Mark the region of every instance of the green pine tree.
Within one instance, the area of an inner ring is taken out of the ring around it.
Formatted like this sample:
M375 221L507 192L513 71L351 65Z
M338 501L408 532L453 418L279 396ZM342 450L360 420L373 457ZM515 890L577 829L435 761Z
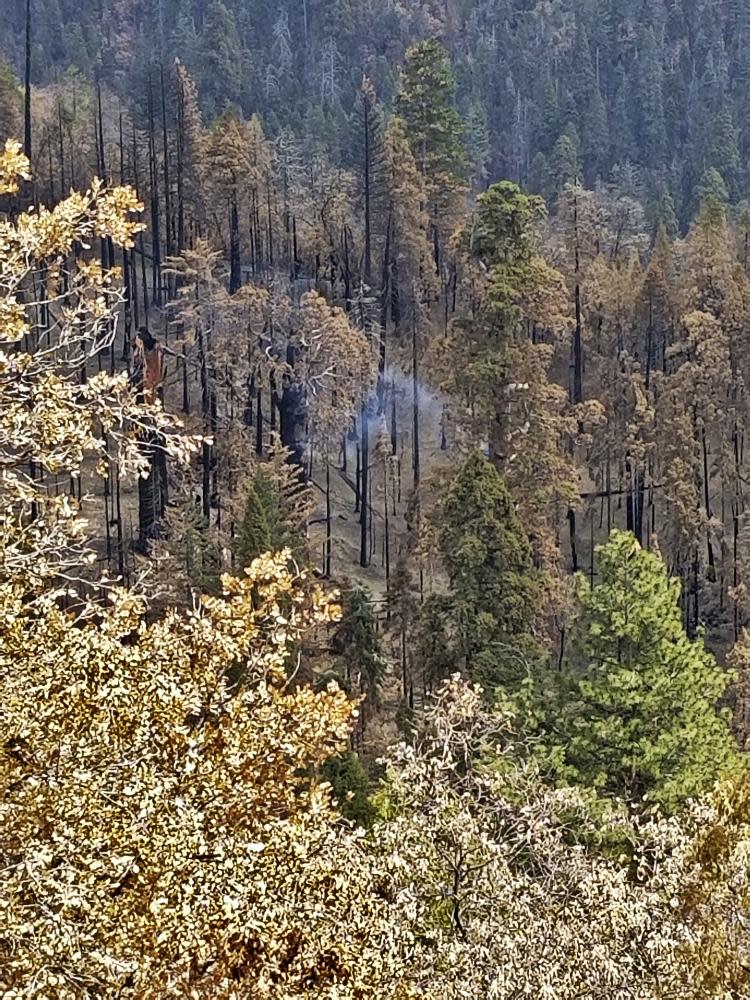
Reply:
M459 237L464 247L489 268L507 269L518 275L523 266L529 263L533 254L533 224L544 218L546 209L543 200L537 196L524 194L517 185L509 181L503 181L493 185L477 198L477 212L470 225L463 230Z
M353 751L349 751L326 761L322 768L322 776L331 786L333 797L337 800L339 810L344 817L362 827L369 828L375 817L375 810L369 798L370 783L367 772L358 754Z
M236 102L242 86L243 52L234 15L221 0L211 0L206 10L202 36L202 51L201 94L210 117L217 115L230 105Z
M5 141L10 138L18 138L21 132L22 93L19 83L9 66L0 60L0 146L4 145Z
M438 541L440 551L449 579L454 615L460 637L460 644L467 667L477 680L490 690L502 683L515 684L525 673L524 653L532 646L531 638L539 597L539 579L533 566L530 543L517 516L513 502L501 475L494 466L479 450L469 457L452 485L444 503Z
M667 142L664 113L663 74L661 59L653 29L649 27L641 31L639 42L636 130L641 162L646 166L657 170L663 166L666 158Z
M377 700L384 675L385 661L382 653L372 595L365 587L355 586L342 597L342 616L334 641L334 648L344 667L347 681L356 682L358 689L367 694L370 702Z
M687 798L709 790L719 775L738 764L727 711L717 709L732 678L718 663L700 639L691 640L685 632L680 605L680 580L670 578L660 556L642 549L632 534L614 531L607 543L597 549L599 576L592 588L582 576L578 581L577 596L579 615L572 640L577 660L571 664L571 689L549 722L568 767L569 779L594 786L605 794L638 803L645 800L672 811Z
M272 549L271 538L266 512L254 482L250 484L243 516L237 535L236 548L237 559L240 567L245 568L249 566L256 557Z
M286 547L292 547L292 533L287 523L285 522L279 495L271 479L263 468L259 468L253 479L253 489L264 513L268 534L269 548L276 551Z
M558 139L551 154L550 167L551 189L545 192L551 203L555 202L565 187L572 183L580 182L582 173L580 147L575 131L570 126Z
M457 184L463 179L466 171L466 154L464 146L465 126L453 104L456 86L447 51L439 41L433 38L418 42L407 51L396 102L396 112L405 123L410 144L417 163L429 185L440 187L450 183Z
M191 497L176 511L169 518L168 550L184 570L190 587L202 593L217 594L221 592L221 579L222 565L220 544L214 529L203 515L200 504Z

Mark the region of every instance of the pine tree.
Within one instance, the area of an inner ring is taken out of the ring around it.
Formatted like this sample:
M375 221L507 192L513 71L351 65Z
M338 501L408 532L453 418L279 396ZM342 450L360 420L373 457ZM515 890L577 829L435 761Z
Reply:
M184 571L190 587L199 593L218 595L221 590L220 575L222 570L221 549L214 531L203 514L199 502L191 497L175 511L171 509L168 514L168 534L167 549Z
M726 711L717 709L732 677L705 647L702 638L691 640L685 632L680 604L680 582L670 578L659 556L641 549L633 535L615 530L606 545L597 548L598 576L594 587L579 577L577 595L579 615L572 638L577 658L569 664L573 693L552 723L572 779L593 785L605 794L623 797L636 803L644 799L671 811L687 798L709 790L718 776L736 765L737 758Z
M251 483L247 496L244 514L238 529L236 546L238 563L243 569L249 566L255 558L271 549L271 541L268 523L265 512L254 483Z
M16 139L20 133L22 102L22 95L19 84L12 71L4 62L0 61L0 145L4 145L7 139Z
M401 119L394 117L388 122L383 141L379 213L381 224L380 240L383 247L381 302L382 313L381 326L385 333L390 319L398 327L409 310L404 308L413 289L422 290L428 279L430 255L432 251L428 236L429 218L425 208L427 199L424 182L411 149L405 124ZM385 354L381 358L381 368L385 365ZM381 346L385 352L385 338Z
M481 452L475 451L467 460L449 490L442 509L438 538L439 550L448 575L455 619L461 638L460 644L468 669L489 688L517 678L519 652L528 646L536 615L540 593L538 577L532 565L531 546L516 513L513 502L500 474Z
M281 498L273 482L264 467L260 467L253 478L252 487L255 495L263 511L268 531L268 547L275 552L286 547L292 547L293 531L290 525L286 523L282 509Z
M569 127L557 140L551 154L549 175L550 179L550 187L544 192L551 205L555 205L560 195L566 186L580 181L582 176L580 146L577 136Z
M431 185L456 184L463 179L466 166L466 156L463 144L465 127L453 105L456 86L447 51L437 39L428 39L418 43L407 51L395 109L405 123L408 139L420 170Z
M636 134L640 151L640 160L648 167L658 170L664 165L667 149L667 141L664 117L664 108L662 70L656 39L652 28L646 28L641 33L639 49Z
M235 18L233 14L221 0L210 0L206 10L202 32L201 91L204 102L211 116L221 113L228 105L236 102L242 86L242 51Z
M334 639L333 647L341 663L349 684L368 696L368 702L376 701L384 678L385 662L381 647L372 595L365 587L356 586L344 594L341 620Z
M355 751L349 751L326 761L321 770L322 777L331 785L332 795L339 811L347 819L364 828L369 827L377 814L369 798L369 777L360 757Z
M467 158L464 143L466 128L454 106L456 86L447 51L437 39L428 39L416 44L407 51L396 102L396 112L404 122L406 135L419 170L424 177L435 247L435 270L439 270L442 248L455 225L456 195L462 188L467 170Z

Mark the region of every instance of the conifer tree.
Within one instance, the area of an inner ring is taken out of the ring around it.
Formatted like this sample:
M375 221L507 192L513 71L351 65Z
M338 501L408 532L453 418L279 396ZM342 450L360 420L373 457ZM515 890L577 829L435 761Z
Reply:
M540 257L534 227L545 215L544 203L537 197L526 195L513 183L503 182L493 185L478 198L475 218L458 234L464 280L472 281L471 311L459 316L449 330L448 352L441 347L445 386L457 394L466 393L471 406L457 412L479 441L487 441L491 461L501 470L526 523L534 526L534 562L545 569L545 590L559 573L559 523L567 511L578 504L577 476L570 449L585 413L573 414L566 391L550 379L549 370L558 337L563 345L567 340L566 292L561 274Z
M202 513L200 501L190 496L187 501L175 510L169 510L167 518L167 549L184 572L188 584L191 590L201 593L216 595L222 591L220 577L222 569L221 550L214 530Z
M375 809L369 800L369 777L360 757L355 751L350 750L326 761L321 770L322 777L330 784L334 802L344 817L362 827L369 827L375 817Z
M408 50L400 80L400 87L396 102L396 111L405 124L406 134L418 167L425 180L431 224L436 244L435 263L437 270L441 252L441 244L449 234L455 194L462 186L468 166L464 143L465 126L454 106L456 84L446 50L436 39L428 39L418 43Z
M726 710L718 709L732 676L719 666L700 638L691 640L684 631L678 579L670 578L659 556L641 549L633 535L615 530L607 543L597 549L598 577L593 587L579 577L577 595L579 614L573 637L576 659L569 663L573 692L551 724L561 748L572 779L593 785L604 793L637 802L643 799L671 811L687 798L709 790L718 776L736 767L737 757Z
M242 54L236 21L233 12L220 0L210 0L206 9L202 33L201 88L207 107L213 115L220 114L228 105L236 102L241 89L242 79Z
M420 170L431 185L454 184L462 179L465 168L466 155L463 144L464 126L453 104L456 86L447 51L437 39L428 39L408 49L402 73L395 110L405 123L410 144Z
M243 518L239 526L237 537L237 559L242 568L248 567L254 559L271 549L271 538L265 511L257 492L255 484L251 482L248 492Z
M637 106L637 136L642 159L645 165L656 170L663 166L667 150L667 142L664 118L664 109L662 69L653 28L644 28L641 33L639 51Z
M4 62L0 61L0 143L4 145L6 140L14 138L19 134L22 103L22 96L19 84L12 71Z
M348 684L367 696L369 702L376 701L384 678L385 662L381 646L372 594L364 586L354 586L343 596L341 621L337 629L333 645L344 670Z
M469 670L490 689L502 681L517 679L519 651L529 646L539 599L539 579L533 567L530 544L516 513L513 502L500 474L481 452L475 451L467 460L450 488L443 505L438 537L439 550L449 578L454 616L460 636L461 651Z

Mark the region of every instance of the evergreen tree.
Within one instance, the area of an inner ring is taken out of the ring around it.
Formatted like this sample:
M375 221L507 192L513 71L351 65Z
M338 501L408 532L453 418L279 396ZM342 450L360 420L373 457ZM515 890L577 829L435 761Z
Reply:
M438 541L440 553L449 578L454 613L461 639L462 652L469 670L490 689L503 681L516 680L518 651L528 647L539 601L539 581L532 564L531 548L501 475L480 451L476 451L468 459L450 488L443 506Z
M175 512L169 510L168 519L169 531L167 549L185 571L185 575L191 588L199 593L218 594L221 590L220 576L222 571L221 550L214 532L201 510L200 502L191 497Z
M234 15L221 0L209 0L203 24L200 86L201 96L211 117L221 112L230 104L236 103L241 92L243 55Z
M17 138L20 134L20 128L22 104L22 96L19 84L9 66L0 61L0 146L4 146L5 141L10 138Z
M710 203L723 207L727 205L729 201L729 194L725 180L721 173L714 167L709 167L701 176L697 191L699 199L702 204Z
M658 170L663 166L666 156L667 142L664 118L664 109L662 67L653 28L646 28L641 32L639 49L636 132L641 161L645 166Z
M679 580L670 578L660 556L642 549L631 534L615 531L608 542L597 549L599 575L593 588L581 577L577 589L578 616L573 637L576 659L567 665L572 673L572 689L551 725L566 762L570 779L593 785L604 793L637 802L644 799L671 811L687 798L709 790L719 775L737 765L737 756L726 711L716 709L732 679L699 639L691 640L684 630Z
M464 142L466 128L454 106L456 84L447 51L436 39L429 39L418 43L407 51L396 102L396 111L404 122L407 138L419 170L424 177L434 250L435 272L439 271L443 248L456 225L459 206L456 196L461 189L467 170L467 158Z
M248 493L243 517L238 530L236 548L238 564L244 569L250 565L255 558L271 549L271 537L265 511L258 494L255 484L251 483Z
M405 123L407 135L419 169L432 185L454 184L463 179L466 166L466 155L463 143L465 128L453 104L456 86L447 51L437 39L428 39L415 45L407 51L395 109Z
M459 238L466 249L489 268L497 268L498 272L507 271L509 279L513 275L518 276L522 268L530 264L534 252L533 241L533 224L545 217L545 207L542 199L524 194L513 182L505 181L493 185L477 199L477 212L469 227L463 230Z
M275 551L288 547L293 548L296 540L292 529L285 519L280 496L271 479L261 466L255 474L253 481L253 490L262 508L268 532L269 549Z
M321 772L322 776L331 786L333 797L341 814L347 819L364 828L369 827L375 818L375 810L369 798L369 780L367 772L358 754L352 750L328 759L323 766Z
M634 125L633 121L635 109L632 95L634 88L630 76L623 73L615 84L610 106L609 121L610 153L609 159L612 165L625 164L634 160L638 160Z
M356 586L344 594L341 620L333 644L337 656L341 662L349 684L355 685L358 690L368 695L370 701L376 700L384 677L385 661L382 653L372 595L365 587Z
M550 185L544 193L553 206L566 186L580 181L582 173L581 158L578 140L574 130L568 128L558 139L552 151L550 162L549 180Z

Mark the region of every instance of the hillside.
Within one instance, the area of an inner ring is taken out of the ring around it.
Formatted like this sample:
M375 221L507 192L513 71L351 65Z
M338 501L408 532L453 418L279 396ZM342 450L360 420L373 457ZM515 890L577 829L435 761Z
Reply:
M144 107L148 66L180 58L196 81L204 113L210 118L235 105L248 116L259 112L271 137L289 131L306 160L321 146L333 160L347 167L356 157L354 115L356 88L367 73L386 108L392 105L406 48L418 39L434 34L446 44L457 80L456 105L466 123L470 178L477 187L505 176L550 197L565 180L577 174L589 187L602 180L646 201L649 217L685 229L697 206L701 182L711 167L720 173L732 201L747 197L750 132L748 107L750 10L745 0L657 0L653 3L617 0L446 0L440 3L394 0L384 5L363 0L300 0L292 5L258 0L159 0L158 4L126 0L79 4L64 0L33 0L33 82L46 85L73 66ZM21 77L23 72L24 0L5 0L0 8L9 30L3 33L0 52Z
M750 996L750 452L750 63L750 0L654 3L502 0L160 1L0 0L0 315L0 996L12 1000L470 1000L742 1000Z

